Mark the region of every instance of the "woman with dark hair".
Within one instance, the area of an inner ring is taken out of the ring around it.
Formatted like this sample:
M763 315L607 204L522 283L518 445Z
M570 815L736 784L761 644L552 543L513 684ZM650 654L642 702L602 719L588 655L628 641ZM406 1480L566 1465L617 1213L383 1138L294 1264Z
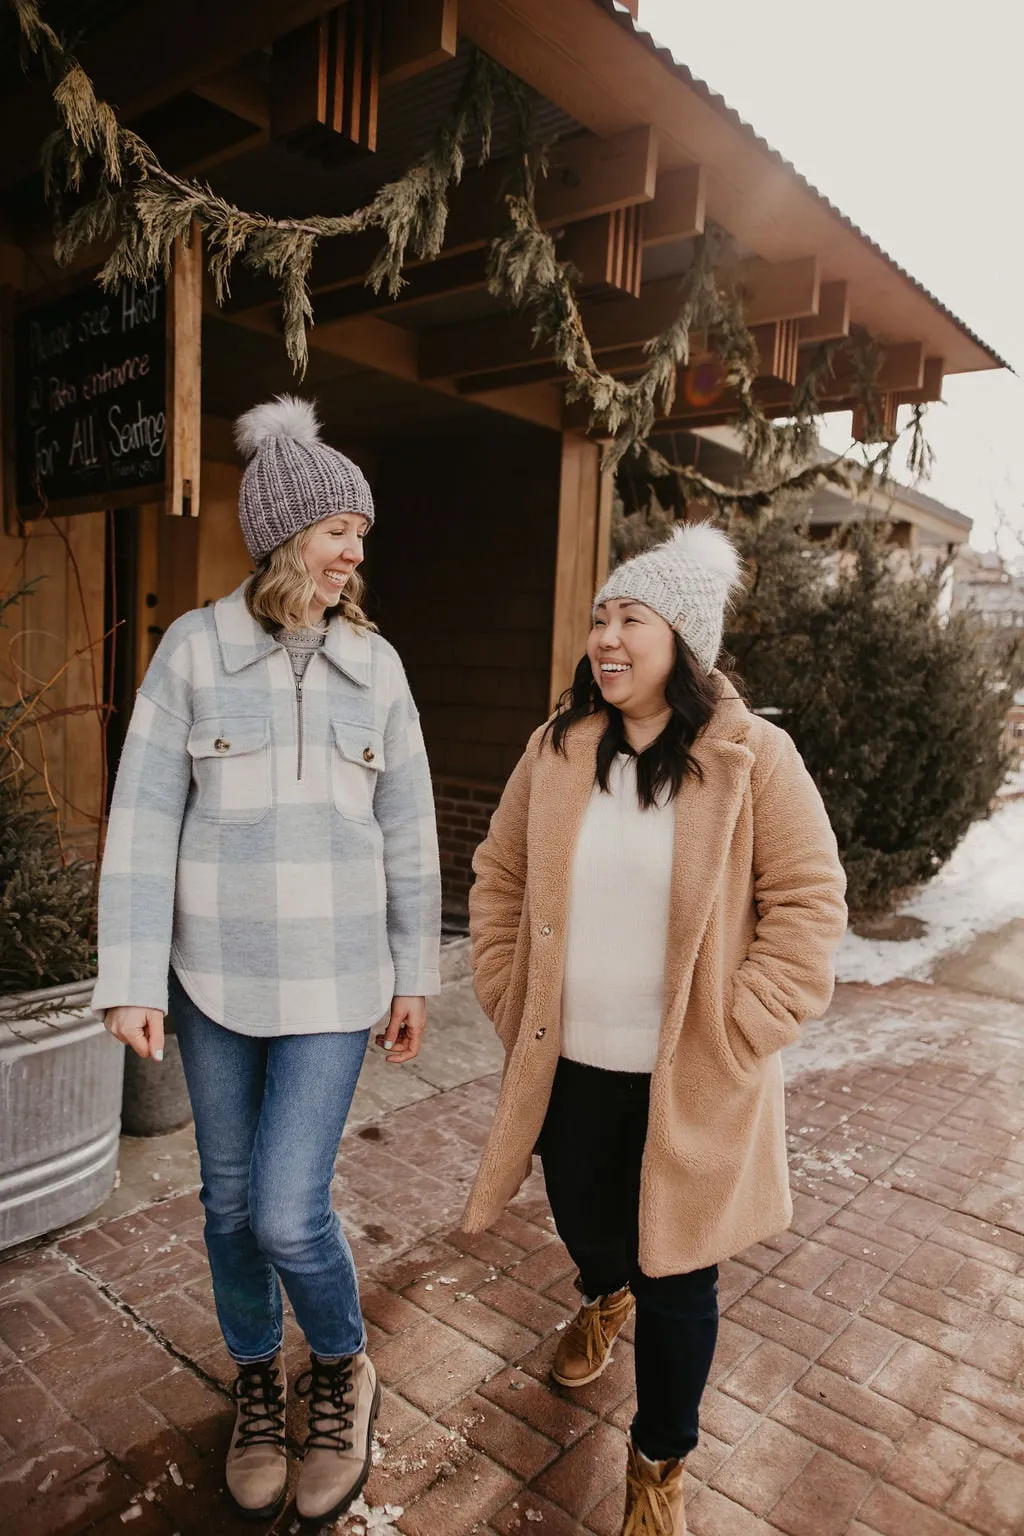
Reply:
M469 1232L486 1228L520 1186L538 1150L558 1231L578 1269L582 1306L558 1344L551 1375L562 1388L579 1388L605 1370L613 1342L634 1308L637 1406L629 1444L623 1536L682 1536L684 1458L698 1443L698 1412L716 1344L718 1262L787 1226L791 1218L780 1051L831 998L833 953L845 926L844 879L822 801L789 736L751 713L716 666L727 601L739 578L739 560L724 533L695 524L617 569L597 596L586 654L552 721L535 733L508 784L476 861L470 908L476 990L504 1045L507 1061L496 1116L463 1222Z

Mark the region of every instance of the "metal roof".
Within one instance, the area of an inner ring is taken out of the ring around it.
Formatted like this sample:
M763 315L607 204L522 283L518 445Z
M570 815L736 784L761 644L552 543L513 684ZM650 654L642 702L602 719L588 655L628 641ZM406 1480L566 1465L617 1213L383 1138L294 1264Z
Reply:
M733 127L775 166L783 170L825 207L832 216L867 246L990 357L996 365L1014 371L1002 357L828 198L799 172L793 164L777 151L716 92L705 82L699 79L664 46L658 43L651 34L639 26L617 0L592 1L721 117Z

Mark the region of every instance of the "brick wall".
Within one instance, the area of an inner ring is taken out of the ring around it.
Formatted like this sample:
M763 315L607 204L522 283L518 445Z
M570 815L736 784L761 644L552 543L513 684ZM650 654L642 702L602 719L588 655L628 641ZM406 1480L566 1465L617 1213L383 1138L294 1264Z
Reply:
M466 914L468 893L473 880L471 863L474 852L487 833L490 820L501 793L501 786L435 776L434 783L442 875L444 908L446 915L460 917Z

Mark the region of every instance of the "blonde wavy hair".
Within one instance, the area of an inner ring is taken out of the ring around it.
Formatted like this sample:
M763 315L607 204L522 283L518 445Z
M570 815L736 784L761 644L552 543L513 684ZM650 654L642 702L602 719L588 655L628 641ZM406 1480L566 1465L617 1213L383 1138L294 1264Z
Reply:
M260 561L246 589L245 598L250 613L265 630L294 629L311 626L310 610L316 595L315 583L308 572L302 557L302 551L315 526L311 525L288 538ZM327 610L327 618L336 612L356 629L374 631L376 627L363 611L361 605L367 588L357 570L349 577L337 604Z

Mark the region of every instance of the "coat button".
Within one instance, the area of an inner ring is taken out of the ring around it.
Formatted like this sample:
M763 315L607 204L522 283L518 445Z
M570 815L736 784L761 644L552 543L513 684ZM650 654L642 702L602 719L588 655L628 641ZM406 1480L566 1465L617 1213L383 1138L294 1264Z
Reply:
M371 747L367 746L364 750L362 755L365 762L372 763L375 759L375 753Z
M541 936L546 937L550 937L553 931L551 925L545 924L540 929Z
M535 1039L540 1040L545 1036L546 1032L546 1027L540 1027L535 1033Z
M218 752L225 752L229 750L231 745L229 741L223 738L217 738L214 743L214 749Z

